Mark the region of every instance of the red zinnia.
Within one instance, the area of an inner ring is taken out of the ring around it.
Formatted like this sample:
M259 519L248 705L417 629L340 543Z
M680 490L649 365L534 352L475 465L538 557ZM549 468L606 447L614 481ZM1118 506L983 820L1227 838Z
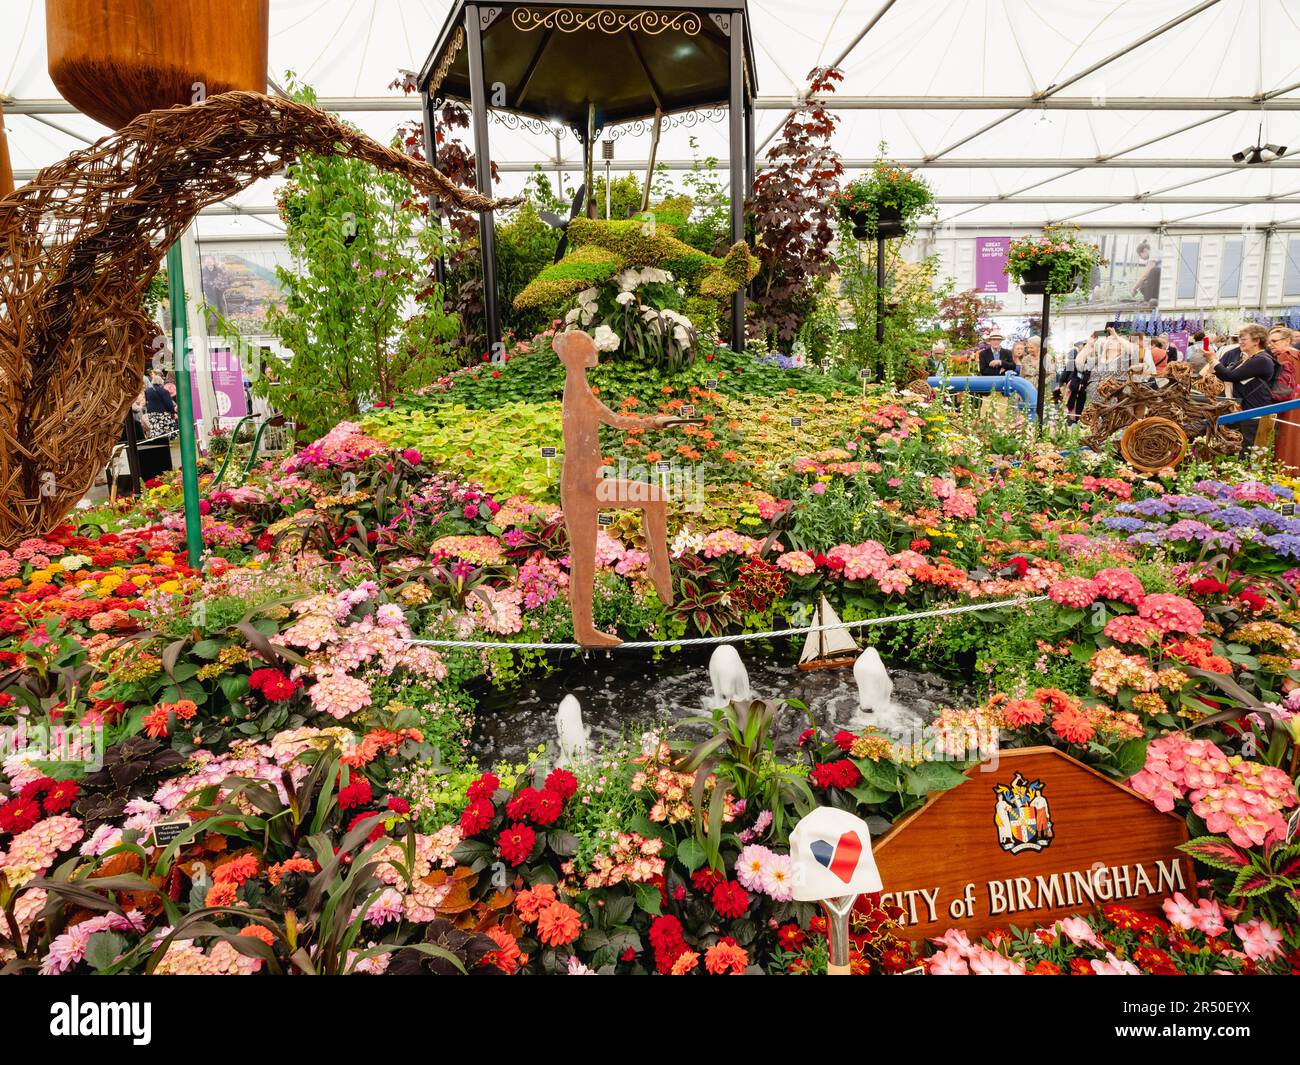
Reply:
M41 817L41 811L37 802L25 801L20 798L6 803L0 807L0 830L15 834L25 831L37 823Z
M495 774L488 772L483 774L476 780L469 785L466 792L467 798L471 800L482 799L491 800L500 786L500 780Z
M490 823L495 814L495 808L485 799L476 799L467 805L461 814L460 825L464 837L470 837L484 830Z
M69 780L55 783L49 790L43 801L44 808L47 814L54 814L69 809L79 796L80 790L76 782Z
M513 866L517 866L526 860L532 851L536 838L533 828L516 822L500 834L498 842L501 856Z
M534 803L538 793L533 787L524 787L514 797L507 802L507 815L514 820L522 820L531 817L533 813Z
M712 897L714 909L723 918L739 918L746 912L751 897L738 882L724 882L714 887Z
M364 777L357 777L348 786L340 790L338 800L340 809L345 810L369 804L374 796L369 780Z
M563 808L563 799L555 792L546 787L540 791L536 792L532 799L530 814L531 819L540 826L546 826L554 823L561 815Z
M545 788L553 791L559 795L562 800L567 800L576 792L578 785L577 777L566 769L555 769L546 777Z

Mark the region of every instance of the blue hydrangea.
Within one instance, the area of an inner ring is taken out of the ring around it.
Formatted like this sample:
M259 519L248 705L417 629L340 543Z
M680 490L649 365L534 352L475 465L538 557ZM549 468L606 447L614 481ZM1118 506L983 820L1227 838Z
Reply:
M1101 523L1105 528L1127 533L1133 533L1152 528L1152 525L1138 518L1122 516L1112 516L1103 519Z
M1265 538L1263 543L1279 556L1300 559L1300 535L1289 533L1279 533Z

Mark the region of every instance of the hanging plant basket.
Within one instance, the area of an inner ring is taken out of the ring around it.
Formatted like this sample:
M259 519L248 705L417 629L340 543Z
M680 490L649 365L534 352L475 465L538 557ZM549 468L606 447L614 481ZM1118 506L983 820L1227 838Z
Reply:
M1046 264L1032 267L1026 271L1021 280L1020 287L1023 294L1030 295L1042 295L1048 292L1051 272L1051 265ZM1081 274L1078 270L1071 275L1068 287L1053 289L1051 294L1060 295L1075 291L1081 282Z
M863 240L878 237L885 239L893 239L905 235L906 227L898 208L882 207L878 209L875 228L871 229L871 219L867 214L854 215L853 220L853 234L856 239Z

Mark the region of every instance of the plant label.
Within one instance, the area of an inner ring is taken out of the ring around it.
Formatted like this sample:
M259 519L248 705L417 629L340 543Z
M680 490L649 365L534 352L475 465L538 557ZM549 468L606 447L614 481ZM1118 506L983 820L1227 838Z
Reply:
M800 417L792 417L790 420L790 425L794 428L798 428L802 427L803 423L803 419Z
M1295 512L1295 503L1283 503L1280 508L1282 516L1294 516Z
M611 515L603 514L599 514L597 517L598 526L605 527L612 525L614 520Z
M667 473L671 471L671 460L660 460L656 462L656 470L660 473Z
M549 447L541 447L540 449L541 457L549 460L557 458L557 448L553 446Z
M190 827L191 822L187 819L184 820L159 822L153 826L153 846L159 848L168 846L178 838L184 830Z

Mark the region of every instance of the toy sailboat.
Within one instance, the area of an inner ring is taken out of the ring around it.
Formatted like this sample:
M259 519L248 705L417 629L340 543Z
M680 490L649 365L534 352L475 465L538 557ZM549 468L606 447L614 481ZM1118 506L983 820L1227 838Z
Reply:
M814 626L821 631L809 632L797 668L804 671L829 668L845 668L853 666L859 651L857 644L846 628L834 627L843 624L834 610L822 594L816 612Z

